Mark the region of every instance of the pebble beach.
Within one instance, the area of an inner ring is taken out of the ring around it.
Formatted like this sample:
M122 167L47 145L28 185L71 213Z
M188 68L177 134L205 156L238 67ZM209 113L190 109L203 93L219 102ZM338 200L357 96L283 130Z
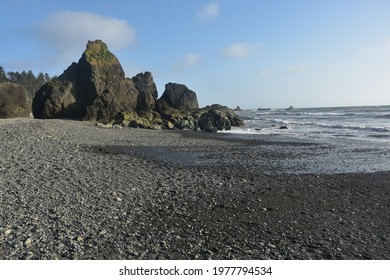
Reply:
M390 259L390 225L388 217L390 210L390 196L389 147L354 146L344 142L330 143L299 140L282 136L260 135L245 137L232 134L122 128L102 128L91 122L68 120L39 120L25 119L0 119L0 259L259 259Z

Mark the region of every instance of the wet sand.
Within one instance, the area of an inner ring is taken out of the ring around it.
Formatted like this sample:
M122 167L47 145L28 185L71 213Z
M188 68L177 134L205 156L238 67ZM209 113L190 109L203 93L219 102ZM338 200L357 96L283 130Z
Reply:
M94 123L65 120L0 119L0 259L390 259L390 226L388 216L390 208L390 172L385 170L389 161L388 147L376 147L340 140L331 143L274 136L258 136L248 137L226 134L214 134L186 131L164 131L137 129L107 129L96 127Z

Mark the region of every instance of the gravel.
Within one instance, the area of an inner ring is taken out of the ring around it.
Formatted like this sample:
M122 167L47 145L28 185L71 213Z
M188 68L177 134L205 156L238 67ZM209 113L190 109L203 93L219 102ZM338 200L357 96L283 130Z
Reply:
M232 135L136 129L100 128L93 123L67 120L3 119L0 123L0 259L390 259L390 224L387 216L390 211L390 173L383 168L386 158L376 159L370 155L379 153L377 149L362 149L350 148L350 158L364 158L363 164L348 161L347 170L342 161L348 150L345 145L341 148L326 144L268 136L259 136L255 139L236 137ZM380 172L366 172L362 167L372 163L379 168Z

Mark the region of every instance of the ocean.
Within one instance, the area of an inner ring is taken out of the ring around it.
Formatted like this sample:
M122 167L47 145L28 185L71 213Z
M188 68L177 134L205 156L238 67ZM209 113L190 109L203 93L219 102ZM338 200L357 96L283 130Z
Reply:
M233 127L231 131L225 131L232 133L248 134L283 135L306 139L323 139L334 138L341 139L346 138L381 143L390 143L390 106L361 106L357 107L298 108L280 109L246 109L241 111L237 111L238 115L244 120L245 126L237 128Z
M280 147L271 143L287 143L285 156L273 163L277 168L277 172L273 169L269 174L282 173L302 174L311 173L318 174L322 173L333 174L340 173L373 172L390 170L390 106L362 106L358 107L299 108L281 109L247 109L236 112L244 120L245 126L241 127L232 127L232 130L222 132L228 133L233 137L237 137L241 139L262 140L269 144L268 150L276 153ZM273 164L268 162L260 168L266 169ZM293 147L288 143L303 143L298 147ZM314 144L315 149L304 144ZM259 159L258 164L262 164L263 159ZM262 149L268 149L263 143Z

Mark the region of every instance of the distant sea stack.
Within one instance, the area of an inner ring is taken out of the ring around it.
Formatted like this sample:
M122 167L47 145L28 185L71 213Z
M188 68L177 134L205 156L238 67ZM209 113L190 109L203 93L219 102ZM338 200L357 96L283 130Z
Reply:
M31 98L24 88L17 84L9 82L0 83L0 118L8 118L25 117L29 117L31 110Z
M218 130L222 125L212 123L213 129L205 129L198 122L202 114L209 112L199 108L196 94L184 85L175 83L167 83L163 94L159 100L156 86L150 72L140 73L132 78L126 78L122 67L116 56L109 51L107 45L100 40L87 42L86 49L77 63L72 63L58 78L43 85L36 93L32 103L32 109L34 117L43 119L50 118L73 118L129 126L147 128L189 129L211 131ZM224 106L216 105L226 119L225 123L229 122L229 125L225 125L222 129L230 129L230 122L228 116L234 115L234 119L239 119L232 110ZM234 125L243 125L243 122L233 121Z

